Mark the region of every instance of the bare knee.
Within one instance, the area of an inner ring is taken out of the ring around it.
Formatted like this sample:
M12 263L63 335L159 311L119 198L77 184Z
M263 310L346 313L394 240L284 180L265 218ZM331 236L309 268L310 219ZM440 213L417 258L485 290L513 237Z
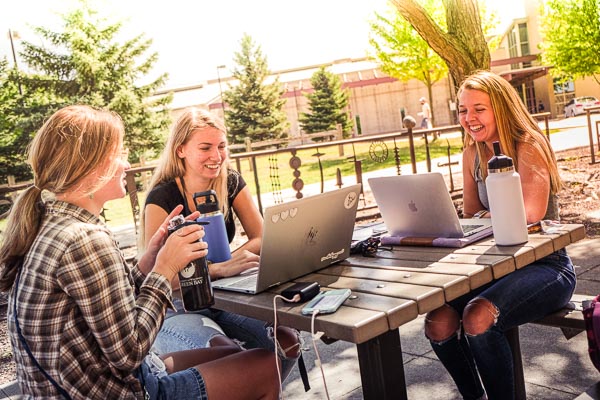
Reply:
M444 341L457 333L460 326L460 321L458 313L453 308L446 304L443 305L443 306L431 311L426 315L425 322L425 333L428 338L433 341L436 342Z
M233 347L240 351L241 349L237 343L232 339L224 335L214 335L209 341L209 343L210 347L225 346Z
M285 351L287 358L298 358L300 355L300 341L298 332L294 329L288 327L282 326L277 326L277 339L281 347Z
M260 396L260 398L269 399L278 399L280 385L277 370L277 365L280 361L274 354L274 353L264 349L252 349L244 352L250 363L250 365L256 365L257 368L253 368L253 382L259 386L259 390L263 391Z
M224 399L239 398L241 393L247 398L270 400L278 400L280 387L277 370L278 357L271 351L264 349L252 349L243 351L208 362L197 365L196 369L200 372L205 382L208 398L219 398Z
M482 298L475 298L468 303L463 312L463 325L465 333L472 336L482 334L492 327L496 322L499 313L495 305L486 299Z

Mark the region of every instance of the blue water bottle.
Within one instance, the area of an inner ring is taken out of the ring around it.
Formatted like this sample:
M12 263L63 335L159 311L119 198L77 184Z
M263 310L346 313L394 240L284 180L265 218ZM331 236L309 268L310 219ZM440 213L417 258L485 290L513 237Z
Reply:
M206 257L209 261L215 263L227 261L231 258L231 252L223 214L220 209L215 190L194 193L193 198L197 209L202 215L196 220L199 222L208 222L209 224L205 226L205 235L203 240L208 243L208 254ZM203 198L204 202L198 204L197 198Z

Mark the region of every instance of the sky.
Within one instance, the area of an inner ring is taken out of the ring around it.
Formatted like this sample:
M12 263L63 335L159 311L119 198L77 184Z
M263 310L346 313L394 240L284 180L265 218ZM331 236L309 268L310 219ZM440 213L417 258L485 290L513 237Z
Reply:
M158 52L159 59L148 78L167 72L170 77L165 87L172 88L197 84L217 77L217 66L226 65L218 71L221 77L230 76L229 68L234 68L234 53L240 51L240 41L245 32L249 34L267 58L268 66L271 71L331 62L340 59L365 57L370 47L368 43L369 25L375 13L386 14L388 0L304 0L300 2L287 0L172 0L163 2L143 0L87 0L110 21L123 21L122 35L125 40L140 34L153 40L152 51ZM15 31L25 40L42 45L41 39L30 31L32 26L42 26L60 31L61 23L60 15L77 6L77 0L3 0L0 19L0 58L6 57L11 63L13 59L7 30ZM15 47L18 53L19 40L14 40Z

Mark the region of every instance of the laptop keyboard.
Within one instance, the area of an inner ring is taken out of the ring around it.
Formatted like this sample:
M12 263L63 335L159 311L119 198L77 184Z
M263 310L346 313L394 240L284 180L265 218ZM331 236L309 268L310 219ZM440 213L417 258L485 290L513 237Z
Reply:
M233 282L227 284L222 286L230 286L242 289L249 289L247 290L255 289L256 287L258 275L259 274L255 273L253 274L245 277L241 277L240 279Z
M465 225L461 225L463 232L465 236L468 236L474 233L473 231L481 227L483 225L473 224L474 225L468 224L463 224Z

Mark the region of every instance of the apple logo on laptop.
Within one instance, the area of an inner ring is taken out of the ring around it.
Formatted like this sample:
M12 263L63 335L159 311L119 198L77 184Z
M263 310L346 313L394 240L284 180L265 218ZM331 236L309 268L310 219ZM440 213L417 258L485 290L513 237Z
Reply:
M417 208L415 203L412 199L409 204L408 202L408 207L410 211L415 212L419 211L418 210L418 208Z

